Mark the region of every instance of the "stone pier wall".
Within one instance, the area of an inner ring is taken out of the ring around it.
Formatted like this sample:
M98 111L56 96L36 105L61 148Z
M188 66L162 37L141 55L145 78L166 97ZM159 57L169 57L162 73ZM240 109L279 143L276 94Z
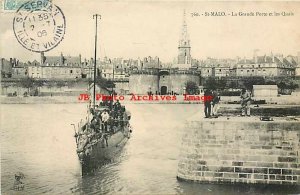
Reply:
M299 150L300 146L300 122L296 121L288 121L284 119L275 118L275 121L267 122L252 117L248 118L238 117L232 118L204 119L201 121L190 121L186 124L183 135L178 168L178 179L186 180L205 183L231 183L274 184L300 185L300 154Z

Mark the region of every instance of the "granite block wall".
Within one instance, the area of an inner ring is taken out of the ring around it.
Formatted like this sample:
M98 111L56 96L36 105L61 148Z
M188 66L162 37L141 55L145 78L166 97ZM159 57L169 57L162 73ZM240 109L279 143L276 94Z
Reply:
M273 184L300 185L300 158L299 153L300 143L300 122L296 121L288 121L284 119L278 119L268 122L253 118L232 117L234 118L204 119L201 121L190 121L186 123L182 139L182 143L178 167L178 179L207 183L232 183Z

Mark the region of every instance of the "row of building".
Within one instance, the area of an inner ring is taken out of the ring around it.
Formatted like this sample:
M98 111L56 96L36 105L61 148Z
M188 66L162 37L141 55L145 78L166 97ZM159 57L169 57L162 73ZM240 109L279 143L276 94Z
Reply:
M235 76L239 77L252 76L275 77L289 77L300 76L300 53L296 56L290 56L283 57L283 55L273 55L271 52L271 55L255 56L251 59L245 59L247 58L242 59L238 58L234 60L232 59L215 59L209 58L202 62L202 66L200 68L202 77L216 76L217 77Z
M106 57L100 60L96 59L97 75L101 74L102 78L118 81L116 88L123 93L145 94L147 93L162 94L182 94L185 90L185 84L190 81L194 82L199 86L201 78L210 77L247 77L252 76L275 77L291 77L300 76L300 52L295 56L272 55L274 54L258 56L255 51L252 59L241 58L231 59L222 59L208 58L204 60L193 59L191 55L191 43L187 29L187 25L184 12L184 17L181 34L178 46L178 55L175 62L167 64L162 63L158 57L153 57L149 56L142 59L126 59L118 58L110 59ZM93 69L95 60L93 58L89 59L82 59L81 55L77 56L64 56L61 52L60 56L46 56L42 52L40 62L36 61L23 63L11 58L11 60L1 59L1 73L2 77L20 78L28 77L46 79L62 79L93 78L94 73Z
M1 57L1 74L2 78L24 78L28 77L32 78L51 79L65 79L88 78L93 78L94 71L94 59L92 58L88 60L87 59L81 60L81 55L77 56L64 56L61 52L61 56L46 56L41 52L41 59L39 63L37 60L25 62L21 62L15 58L11 58L8 60ZM131 71L134 70L140 70L152 68L161 68L161 63L158 57L153 57L149 56L142 59L126 59L120 58L108 59L106 56L103 60L97 59L96 63L97 67L97 74L101 74L103 78L110 79L124 79L128 78Z
M254 76L275 77L289 77L300 76L300 52L297 56L292 56L274 55L254 56L253 59L239 59L222 59L208 58L205 60L195 62L191 68L182 68L177 63L174 69L197 69L200 73L200 77L225 77L229 76L234 77ZM81 61L81 56L76 57L68 56L64 56L62 54L59 56L52 56L46 57L42 55L43 60L41 60L42 64L35 60L32 62L20 62L14 58L7 60L3 58L1 60L1 75L5 78L22 78L27 77L49 79L60 79L93 78L93 66L94 60L92 59ZM153 58L149 56L143 59L131 59L125 60L121 58L110 59L106 58L97 61L98 72L101 73L102 77L109 79L127 79L132 71L140 71L150 69L157 69L172 68L172 66L163 64L160 61L158 57Z

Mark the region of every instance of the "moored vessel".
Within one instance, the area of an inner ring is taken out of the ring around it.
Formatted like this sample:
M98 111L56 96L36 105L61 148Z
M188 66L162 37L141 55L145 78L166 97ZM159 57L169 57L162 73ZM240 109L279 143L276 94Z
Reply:
M130 137L132 130L131 126L129 122L130 118L131 118L130 113L126 111L125 106L121 106L117 101L114 105L111 100L108 104L112 104L112 106L105 106L101 105L100 107L90 108L87 116L84 122L82 119L78 126L77 131L74 124L75 131L75 135L77 150L77 154L81 164L82 170L82 175L85 175L100 167L105 164L110 162L117 156L124 146Z
M96 67L97 55L97 19L102 17L96 13L92 18L96 19L95 50L93 76L93 106L90 101L87 110L87 116L78 123L77 128L74 126L77 150L77 154L81 164L82 170L82 175L85 175L91 172L97 168L113 160L126 143L129 138L132 131L129 121L131 117L130 112L125 107L121 105L119 101L113 101L115 93L113 89L111 91L110 99L103 100L99 105L96 105L96 87L97 71Z

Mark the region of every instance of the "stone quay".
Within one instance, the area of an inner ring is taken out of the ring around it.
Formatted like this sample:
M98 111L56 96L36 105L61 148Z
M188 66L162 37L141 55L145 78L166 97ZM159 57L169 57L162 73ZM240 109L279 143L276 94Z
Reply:
M182 143L180 153L177 176L178 180L192 181L203 183L214 183L218 184L231 183L264 184L300 185L300 158L299 153L300 143L300 122L295 118L274 118L274 121L262 121L257 117L220 117L215 119L206 119L190 121L186 122L184 131L182 137Z

